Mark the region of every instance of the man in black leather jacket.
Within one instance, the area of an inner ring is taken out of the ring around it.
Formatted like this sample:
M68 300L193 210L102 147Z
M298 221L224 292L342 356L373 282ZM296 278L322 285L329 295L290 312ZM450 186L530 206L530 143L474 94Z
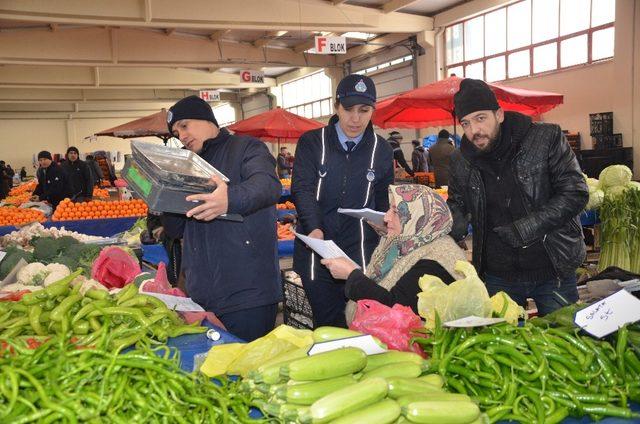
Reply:
M527 298L534 298L539 314L544 315L562 306L566 302L572 303L578 300L575 271L584 259L586 250L578 217L588 201L588 190L575 156L563 136L559 126L553 124L533 123L529 117L515 112L504 112L499 106L495 96L486 83L480 80L464 79L454 98L455 113L465 133L460 150L452 154L448 204L454 217L454 225L451 235L458 241L466 236L469 221L473 230L473 263L484 280L490 295L504 290L518 303L524 306Z

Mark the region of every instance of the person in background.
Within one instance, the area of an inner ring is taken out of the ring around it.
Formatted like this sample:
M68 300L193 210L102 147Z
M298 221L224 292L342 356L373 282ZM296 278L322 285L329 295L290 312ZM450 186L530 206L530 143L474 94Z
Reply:
M86 155L86 159L85 162L89 168L91 172L94 185L99 187L103 178L103 172L98 163L95 159L93 155Z
M170 108L167 118L169 131L182 142L185 148L197 154L230 179L228 184L215 175L210 182L217 187L210 193L189 195L185 200L200 203L185 214L163 214L162 221L165 234L172 239L183 239L183 253L181 268L185 275L187 294L205 309L214 313L231 333L249 342L266 334L274 328L278 306L282 298L282 292L277 251L276 206L281 194L282 186L275 172L276 162L264 143L257 138L230 134L225 128L220 128L210 105L196 96L189 96L179 101ZM242 223L218 218L226 213L242 215Z
M358 268L346 258L323 259L322 263L328 268L335 279L345 280L345 294L350 300L345 311L347 323L351 323L355 310L355 301L363 299L372 299L388 306L399 304L411 307L417 313L417 295L421 290L418 283L422 275L433 275L439 277L444 283L449 284L454 281L456 274L454 270L456 261L465 260L465 254L448 235L452 226L452 217L445 201L432 189L423 185L408 184L389 186L390 208L385 215L386 233L381 239L365 271Z
M298 214L298 232L317 239L332 240L351 258L364 269L380 237L375 230L361 220L337 212L337 208L368 208L384 212L389 208L387 188L393 181L393 152L388 143L374 132L371 120L376 100L376 88L370 77L354 74L343 78L337 86L334 107L336 113L325 127L307 132L301 136L296 149L296 166L292 181L292 195ZM346 326L344 311L346 300L344 290L344 282L334 279L327 268L320 263L320 257L311 250L300 240L295 239L293 268L301 277L304 289L311 306L314 326Z
M94 184L92 174L89 166L79 158L79 152L77 148L71 145L67 150L66 155L66 161L61 165L63 170L67 173L70 187L71 197L72 201L88 201L92 199L93 195L93 188Z
M414 172L408 164L406 160L403 152L401 148L400 144L404 137L397 131L393 131L389 134L388 141L393 150L393 159L412 177L414 176Z
M19 174L20 176L21 181L25 181L27 177L27 172L25 167L23 166L21 169Z
M412 165L414 173L417 172L428 172L428 167L426 158L425 154L425 150L418 140L412 140L412 144L414 147L412 154Z
M520 305L526 306L527 298L533 298L541 316L570 303L577 302L576 271L586 257L586 248L578 215L583 211L588 199L587 185L576 158L558 125L546 123L533 123L530 117L516 112L505 112L500 108L495 95L484 81L464 78L454 98L455 113L464 131L461 148L452 154L448 196L448 202L454 221L452 236L459 241L466 236L470 217L473 233L473 263L491 295L503 290Z
M279 178L284 179L291 177L292 165L289 160L290 154L286 147L281 147L277 159L277 169Z
M429 149L429 154L431 162L431 168L435 175L435 181L436 187L447 186L449 183L449 179L450 159L455 149L450 139L450 133L444 129L439 132L437 141Z
M38 177L38 183L32 197L33 201L45 201L52 205L54 210L62 200L70 196L70 187L67 175L58 164L53 161L51 153L47 151L41 151L38 155L39 168L37 173Z
M6 198L12 186L12 178L9 174L7 166L5 165L5 161L0 161L0 200Z

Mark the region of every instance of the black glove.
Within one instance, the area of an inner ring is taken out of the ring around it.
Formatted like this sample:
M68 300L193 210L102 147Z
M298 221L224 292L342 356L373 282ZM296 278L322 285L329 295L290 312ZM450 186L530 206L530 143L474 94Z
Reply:
M505 243L514 248L518 248L522 246L523 242L516 228L512 225L502 226L493 228L493 230Z

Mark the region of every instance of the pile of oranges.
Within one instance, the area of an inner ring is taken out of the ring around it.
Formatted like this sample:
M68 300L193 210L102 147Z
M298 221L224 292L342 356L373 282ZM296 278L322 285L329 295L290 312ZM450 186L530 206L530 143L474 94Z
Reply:
M16 207L21 205L24 203L29 201L31 197L31 194L27 192L19 194L9 196L4 199L4 203L10 205L16 206Z
M37 185L37 179L36 181L35 179L28 182L22 184L16 187L11 189L9 193L9 196L15 196L26 193L31 194L35 189Z
M94 186L93 193L93 197L103 198L107 198L107 200L110 196L109 193L106 189L102 189L95 187Z
M283 188L290 188L291 184L291 179L289 178L285 179L280 179L281 185L282 183Z
M295 209L295 207L294 203L290 201L285 201L287 202L277 204L277 209L280 210L284 210Z
M102 201L94 201L79 203L75 203L68 199L64 199L58 206L52 217L53 221L77 220L128 217L139 217L146 216L148 211L147 205L141 199L108 202Z
M45 215L41 211L33 209L21 209L13 207L0 207L0 226L18 226L28 224L34 222L45 222Z
M277 225L277 232L278 240L292 240L296 237L292 229L291 224L286 224L276 223Z

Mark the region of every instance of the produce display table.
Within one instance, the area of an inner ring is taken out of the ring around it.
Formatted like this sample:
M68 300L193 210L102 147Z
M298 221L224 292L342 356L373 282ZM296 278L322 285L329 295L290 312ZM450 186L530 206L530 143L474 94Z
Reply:
M216 341L210 340L205 333L185 335L169 339L167 345L171 347L176 347L180 352L180 356L181 368L189 372L193 371L194 367L194 357L199 354L208 352L212 346L229 343L242 343L245 341L224 330L205 321L203 325L215 330L221 335L220 339Z
M45 228L58 228L65 227L66 230L75 231L79 233L96 236L109 237L121 232L126 231L134 225L138 218L136 217L126 217L122 218L114 218L94 219L82 220L60 221L47 221L42 224ZM0 229L0 236L8 234L18 229L16 226L2 226Z

